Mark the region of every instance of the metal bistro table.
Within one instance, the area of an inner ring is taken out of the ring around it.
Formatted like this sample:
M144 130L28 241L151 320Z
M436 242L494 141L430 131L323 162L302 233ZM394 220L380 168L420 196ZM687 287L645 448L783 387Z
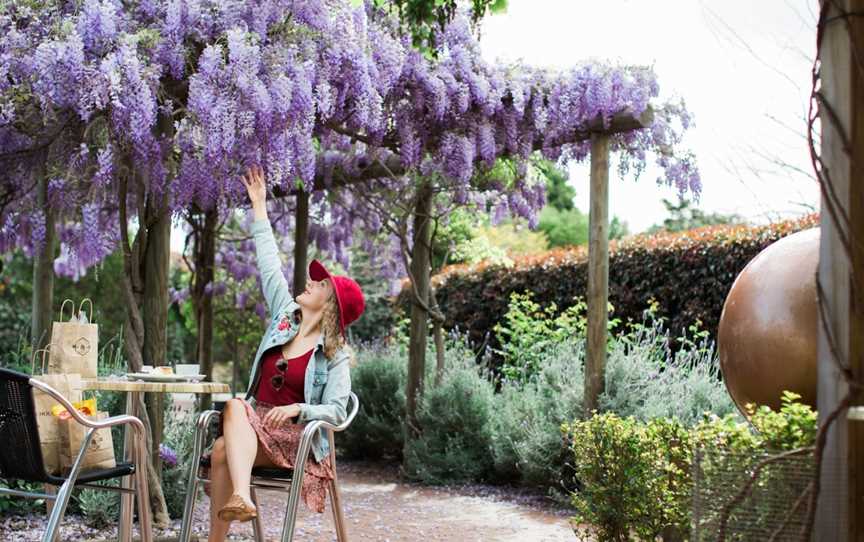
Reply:
M126 413L140 418L139 406L143 401L142 393L182 393L205 394L226 393L230 392L230 387L225 383L207 382L192 383L188 382L150 382L103 378L96 379L82 379L82 389L87 390L94 390L127 392L126 403ZM133 494L124 492L121 496L121 517L118 529L120 541L127 542L131 541L133 512ZM124 434L123 456L125 461L129 461L131 453L129 429L127 425ZM122 487L131 487L131 480L127 477L122 477ZM150 453L146 453L144 460L150 462ZM141 468L148 468L145 463Z

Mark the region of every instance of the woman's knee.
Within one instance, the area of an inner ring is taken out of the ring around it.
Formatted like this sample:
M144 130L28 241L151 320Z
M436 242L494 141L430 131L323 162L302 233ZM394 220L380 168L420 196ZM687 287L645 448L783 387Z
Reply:
M245 415L245 409L244 400L237 398L232 398L226 402L223 411L223 415L227 417L234 417L240 415Z

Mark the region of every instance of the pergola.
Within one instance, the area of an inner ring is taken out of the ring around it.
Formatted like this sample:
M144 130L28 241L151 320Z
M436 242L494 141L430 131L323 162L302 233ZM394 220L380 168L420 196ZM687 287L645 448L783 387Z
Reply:
M608 287L609 247L608 238L609 226L608 199L610 139L613 134L643 129L650 126L654 118L654 111L649 107L638 117L628 112L622 112L614 116L606 126L599 118L573 134L571 143L591 141L590 164L589 261L587 304L588 339L585 373L585 408L588 413L597 407L598 398L604 388L608 318ZM294 291L299 292L305 288L309 238L309 194L301 189L286 190L276 189L274 196L279 197L296 196L294 244ZM314 190L321 190L354 186L373 179L409 174L396 154L384 161L374 160L358 171L347 172L344 167L336 167L330 175L329 184L321 174L315 177ZM420 295L428 295L430 277L429 263L425 261L425 270L414 274ZM410 367L409 372L422 375L422 367ZM542 139L534 142L534 150L542 148Z

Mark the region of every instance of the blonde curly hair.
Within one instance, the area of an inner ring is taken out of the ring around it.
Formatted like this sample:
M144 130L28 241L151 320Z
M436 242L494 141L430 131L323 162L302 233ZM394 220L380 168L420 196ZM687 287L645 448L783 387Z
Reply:
M321 328L324 335L324 352L326 357L332 360L338 351L344 348L348 350L350 358L350 366L353 367L356 363L354 351L347 343L340 330L339 319L339 309L338 302L336 298L335 291L331 290L331 293L324 306L321 324Z

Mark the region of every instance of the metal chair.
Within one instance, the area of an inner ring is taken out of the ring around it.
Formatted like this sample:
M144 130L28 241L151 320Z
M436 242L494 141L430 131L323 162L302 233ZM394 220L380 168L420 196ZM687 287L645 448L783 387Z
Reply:
M338 426L319 420L308 422L304 429L296 457L294 470L268 467L256 467L252 469L251 490L252 499L257 508L256 488L276 490L289 493L283 524L281 538L281 542L290 542L293 537L300 497L301 481L304 475L306 461L310 451L313 435L321 428L326 429L330 448L330 459L334 472L334 479L330 482L328 487L338 542L347 542L347 534L341 504L341 499L335 475L336 467L334 433L346 430L358 412L359 404L357 396L352 392L349 398L349 412L345 421ZM202 460L205 439L212 421L217 420L221 412L210 410L201 413L197 419L193 453L191 460L188 485L179 542L191 542L192 520L199 483L209 483L209 479L200 477L198 469L202 466L209 466L209 462ZM253 521L253 529L256 542L264 542L264 532L260 513Z
M58 539L60 525L73 489L77 487L83 487L137 494L142 542L150 542L152 538L148 489L145 469L136 469L136 464L146 457L144 445L144 426L137 417L126 415L115 416L99 421L91 421L81 416L68 400L52 387L28 375L0 367L0 442L4 443L0 448L0 478L9 480L14 479L60 486L56 494L28 492L0 487L0 493L29 498L43 498L54 502L51 508L48 524L42 538L42 542L52 542ZM34 388L48 394L69 411L76 422L89 428L67 477L59 477L46 472L40 445L35 404L33 393ZM134 448L134 463L120 462L113 468L80 472L80 467L95 430L122 424L131 424L135 431ZM93 482L125 476L134 476L136 489L98 485Z

